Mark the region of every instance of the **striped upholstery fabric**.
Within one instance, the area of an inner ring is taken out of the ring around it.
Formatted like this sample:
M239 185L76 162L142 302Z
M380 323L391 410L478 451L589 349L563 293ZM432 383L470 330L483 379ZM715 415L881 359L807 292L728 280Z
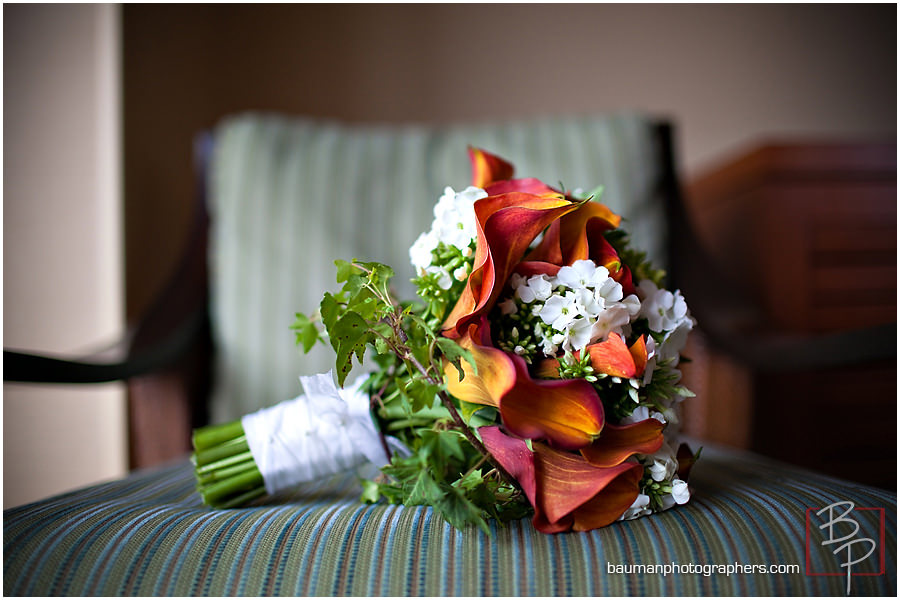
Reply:
M876 554L853 568L859 572L877 572L883 559L885 574L851 577L852 595L896 595L896 494L823 477L748 455L707 448L692 477L693 501L654 517L622 522L591 533L546 535L534 532L528 519L493 529L490 537L475 529L457 532L428 508L360 504L348 484L317 488L245 509L216 511L200 505L188 463L184 462L4 512L4 594L9 595L211 595L496 596L693 595L845 595L846 577L806 575L806 571L840 571L836 558L813 537L807 566L806 510L841 500L852 500L857 506L884 509L864 514L884 517L885 536ZM799 574L609 574L612 565L672 565L708 565L799 565ZM864 534L877 537L878 519L861 521Z
M633 239L662 265L663 259L663 208L656 195L660 169L651 121L638 115L558 118L530 122L429 128L421 126L354 126L269 115L246 114L225 121L216 129L210 179L212 320L218 359L212 415L215 422L235 419L248 412L294 397L300 392L297 376L325 371L333 365L333 353L323 345L307 356L299 354L289 327L297 311L311 313L317 308L323 292L335 288L334 258L384 261L396 269L395 285L401 298L413 298L408 248L431 223L431 210L446 185L460 191L471 182L466 145L480 146L513 161L520 176L536 176L550 183L588 190L604 184L603 201L626 217Z

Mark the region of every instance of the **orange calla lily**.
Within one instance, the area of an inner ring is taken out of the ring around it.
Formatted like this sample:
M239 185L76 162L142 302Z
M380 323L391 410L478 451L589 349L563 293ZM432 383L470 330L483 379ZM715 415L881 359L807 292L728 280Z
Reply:
M529 193L537 195L563 195L557 190L548 186L538 179L534 178L524 178L522 179L512 179L500 181L495 181L484 188L486 192L490 196L503 194L513 192L520 192Z
M586 348L591 358L591 365L596 372L618 377L629 378L640 376L645 370L648 358L645 340L644 336L640 336L629 349L626 345L623 338L615 333L611 333L606 341L590 345Z
M526 257L526 264L533 262L537 264L569 265L578 260L591 259L596 265L607 267L612 278L621 284L625 295L635 293L630 269L622 263L616 251L604 236L604 232L619 226L621 218L604 205L597 202L585 202L576 210L567 214L548 228L540 245Z
M539 195L562 195L559 191L548 186L538 179L532 178L512 179L514 168L512 164L498 156L485 151L479 148L469 147L468 151L472 170L472 185L484 189L491 196L499 195L513 192L521 192Z
M526 260L539 260L556 264L567 265L579 260L591 258L591 245L598 239L602 239L602 231L618 228L622 218L600 202L589 201L579 204L577 209L566 215L551 226L539 246L528 256ZM587 231L590 224L591 230Z
M612 467L622 463L634 454L652 454L658 451L664 442L663 430L664 424L653 417L631 424L618 426L607 423L604 428L602 436L591 445L581 449L582 456L592 465L602 467Z
M492 308L509 276L524 254L532 240L551 223L579 206L557 195L542 196L516 192L480 199L474 205L476 217L477 231L476 251L472 271L460 297L442 326L444 336L457 339L463 334L468 325Z
M486 447L492 455L519 483L535 510L533 524L540 532L551 533L573 530L584 531L602 527L616 520L636 500L643 469L638 463L625 463L609 468L593 466L579 455L556 450L540 443L533 443L534 452L530 451L524 441L506 435L496 427L484 427L478 430Z
M460 346L471 353L477 368L477 374L468 361L462 359L463 376L461 380L455 366L448 362L444 366L445 379L449 393L460 400L472 403L499 407L501 398L516 384L517 375L515 367L505 352L497 348L474 341L473 336L477 339L479 328L473 324L468 333L457 341Z
M469 147L468 152L472 170L472 185L479 188L485 188L492 182L511 179L514 172L513 165L501 158L478 148Z
M522 437L532 439L546 439L559 448L575 450L590 444L599 435L604 426L604 415L603 406L596 391L590 383L582 379L556 380L533 380L529 374L525 361L520 356L508 355L516 367L517 381L501 400L500 411L502 421L511 432Z
M471 353L477 368L477 375L466 360L462 362L465 377L460 381L455 367L449 364L445 368L445 379L449 392L459 400L498 407L502 421L509 431L523 438L546 439L556 447L574 450L587 446L599 435L604 426L603 406L595 389L586 380L533 380L528 371L527 365L521 357L504 352L496 348L479 344L475 340L480 339L479 326L474 325L458 343Z
M543 379L560 379L559 371L560 365L559 360L555 358L545 358L537 362L533 369L534 375Z

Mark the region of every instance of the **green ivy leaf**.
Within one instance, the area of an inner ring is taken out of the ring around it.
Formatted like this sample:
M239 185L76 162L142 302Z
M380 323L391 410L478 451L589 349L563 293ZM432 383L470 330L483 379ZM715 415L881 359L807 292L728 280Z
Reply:
M448 522L456 528L462 530L468 524L475 524L486 534L490 535L490 529L482 516L482 511L472 502L467 498L463 492L449 485L446 493L433 505Z
M341 283L346 282L351 276L359 273L359 270L353 263L340 259L333 261L337 268L336 275L336 282Z
M427 469L421 469L410 490L405 502L405 504L410 505L433 504L439 501L443 495L443 492L440 485L436 482Z
M418 377L407 381L405 387L402 391L409 401L412 412L416 412L432 405L441 387L429 383L422 378Z
M341 311L341 307L335 296L326 291L320 304L320 315L321 313L323 323L327 331L331 331L340 315ZM334 346L334 341L332 341L332 345Z
M460 414L466 423L471 425L471 421L473 416L480 411L486 411L492 408L488 406L464 401L459 401L460 407ZM493 412L497 412L495 408Z
M296 345L302 345L304 353L308 353L319 338L319 332L312 320L303 313L296 313L296 318L295 322L292 326L296 333Z
M466 360L470 365L475 375L477 375L477 366L471 352L463 348L453 340L441 337L437 338L436 342L442 353L452 363L459 373L459 381L462 381L464 377L464 371L460 360Z
M335 364L339 386L343 387L344 382L352 367L352 357L355 353L361 363L365 350L365 346L371 337L367 322L355 312L348 312L339 318L328 332L336 353L336 359Z
M379 484L372 480L362 479L361 483L363 490L360 498L363 503L370 504L377 503L381 495Z

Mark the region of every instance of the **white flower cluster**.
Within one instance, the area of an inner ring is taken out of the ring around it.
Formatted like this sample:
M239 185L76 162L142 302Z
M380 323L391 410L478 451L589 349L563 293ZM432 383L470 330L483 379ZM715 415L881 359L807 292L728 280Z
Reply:
M468 266L460 266L451 271L440 265L433 264L433 253L442 244L447 247L455 247L467 257L472 255L471 244L477 233L477 228L474 204L477 200L487 197L487 193L482 189L471 186L460 192L456 192L448 185L434 208L434 219L430 230L421 234L409 250L410 259L419 277L432 272L438 274L440 286L444 289L449 289L453 279L463 281L468 275Z
M639 317L647 318L650 330L663 336L662 342L657 344L651 339L653 349L651 361L647 369L651 371L657 361L671 361L671 366L677 366L680 354L686 344L688 335L695 325L695 320L691 317L686 303L680 291L672 292L659 288L651 281L645 278L638 286L638 294L641 300ZM648 351L652 350L648 344Z
M638 297L632 294L625 298L622 286L611 277L607 268L595 265L592 260L579 260L568 266L561 267L555 276L535 275L527 278L514 273L509 281L516 295L500 305L503 314L513 314L519 310L516 299L530 308L531 314L540 318L535 327L535 333L545 355L554 356L560 348L566 351L580 351L592 343L606 339L610 332L623 333L623 329L639 314L641 307Z
M659 486L658 500L659 504L656 508L660 510L667 510L677 504L686 504L690 498L690 491L686 482L677 477L678 463L675 452L666 440L661 447L655 454L644 457L645 472L648 472L653 482ZM628 520L651 514L655 510L651 505L651 499L648 494L641 493L634 502L619 519Z

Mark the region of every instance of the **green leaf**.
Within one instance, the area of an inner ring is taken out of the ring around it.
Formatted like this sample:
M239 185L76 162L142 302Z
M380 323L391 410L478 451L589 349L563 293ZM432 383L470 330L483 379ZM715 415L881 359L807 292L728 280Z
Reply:
M412 411L415 412L427 407L432 406L439 391L440 387L431 384L419 377L408 380L402 391L404 395L408 398Z
M441 337L436 340L438 346L443 354L455 367L459 374L459 380L462 381L464 377L464 371L461 364L461 360L466 360L470 365L473 371L473 374L477 375L477 366L471 352L463 348L453 340Z
M427 322L418 315L414 313L409 313L408 316L418 327L419 330L424 334L427 339L432 340L436 338L435 333L427 323Z
M344 382L352 367L352 357L355 353L361 363L365 350L365 346L371 337L367 322L356 313L348 312L338 319L332 328L329 328L329 336L336 352L335 366L337 371L338 385L343 388Z
M383 338L379 337L375 337L374 341L374 345L376 353L380 355L388 354L391 351L388 345Z
M458 529L462 530L469 524L475 524L486 534L490 535L490 529L482 516L482 512L475 504L468 500L463 492L449 486L449 490L433 505L449 523Z
M408 505L434 504L440 500L443 494L442 489L426 469L421 469L404 503Z
M335 297L330 293L326 291L320 304L319 312L320 312L324 326L330 332L342 312L342 308ZM332 340L332 344L334 347L334 343Z
M460 408L460 414L465 422L469 425L473 416L480 411L493 408L488 406L459 400Z
M302 345L304 353L308 353L319 338L319 332L313 321L304 314L300 313L296 313L296 320L292 327L296 332L296 344Z
M337 268L336 277L336 282L341 283L346 282L352 275L359 274L359 270L353 263L340 259L333 261Z
M350 298L347 305L347 310L356 312L366 320L373 320L381 302L366 288L361 288L360 291Z
M377 503L381 495L379 484L371 480L362 480L361 482L363 490L360 498L363 503L370 504Z
M471 471L455 483L456 487L463 490L473 490L484 483L483 475L481 469L476 469Z

